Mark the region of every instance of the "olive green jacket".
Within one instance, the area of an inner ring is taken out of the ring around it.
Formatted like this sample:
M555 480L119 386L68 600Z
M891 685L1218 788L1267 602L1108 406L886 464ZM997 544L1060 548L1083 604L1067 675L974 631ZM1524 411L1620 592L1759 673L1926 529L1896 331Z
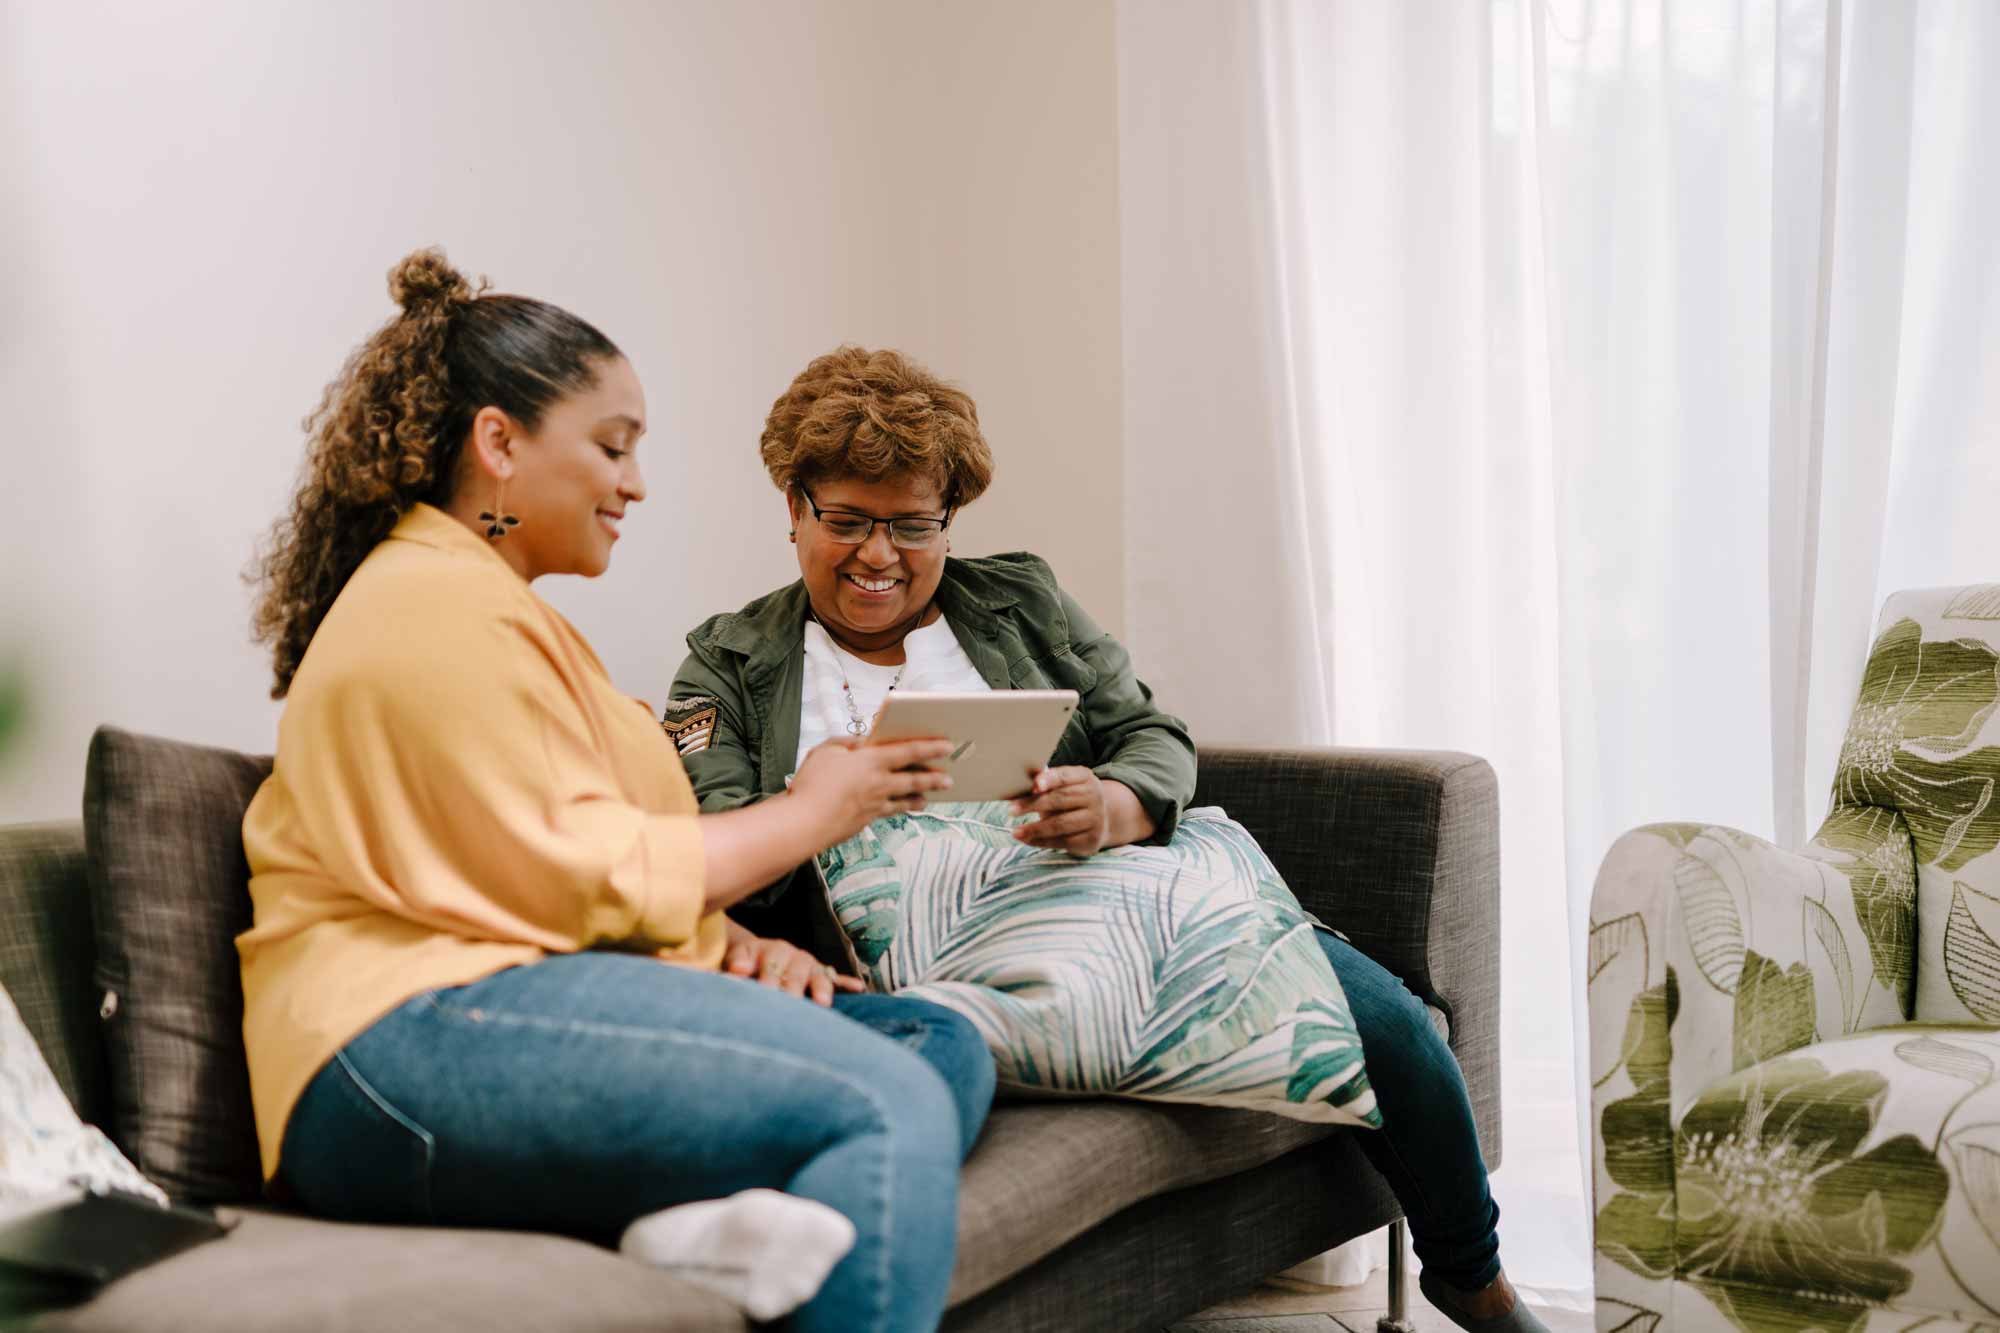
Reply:
M1195 786L1195 747L1183 723L1153 706L1151 692L1134 676L1127 653L1059 587L1048 565L1035 555L1018 553L971 559L947 559L935 600L979 674L994 688L1075 688L1081 699L1050 765L1083 765L1132 789L1156 827L1150 842L1169 838ZM664 722L677 735L686 768L705 812L732 809L781 791L796 765L803 686L803 638L809 603L802 581L711 618L688 635L689 654L675 677Z

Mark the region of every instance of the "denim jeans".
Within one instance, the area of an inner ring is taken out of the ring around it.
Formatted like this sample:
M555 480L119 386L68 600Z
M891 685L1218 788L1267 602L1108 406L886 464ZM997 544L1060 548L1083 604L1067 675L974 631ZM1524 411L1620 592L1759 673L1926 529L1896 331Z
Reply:
M1367 1072L1383 1121L1379 1131L1358 1131L1355 1141L1391 1186L1408 1220L1413 1248L1426 1269L1461 1291L1473 1291L1488 1285L1499 1272L1497 1224L1500 1211L1492 1199L1466 1086L1453 1054L1431 1023L1426 1009L1394 974L1330 932L1316 934L1348 1000L1362 1045Z
M314 1078L289 1119L280 1173L308 1210L342 1220L521 1227L613 1240L630 1220L663 1207L762 1186L825 1202L853 1220L859 1238L816 1296L793 1317L798 1330L908 1330L933 1328L941 1317L955 1252L959 1168L988 1112L995 1078L991 1058L973 1026L955 1014L919 999L839 994L832 1010L751 982L627 955L595 952L555 957L411 999L357 1036Z

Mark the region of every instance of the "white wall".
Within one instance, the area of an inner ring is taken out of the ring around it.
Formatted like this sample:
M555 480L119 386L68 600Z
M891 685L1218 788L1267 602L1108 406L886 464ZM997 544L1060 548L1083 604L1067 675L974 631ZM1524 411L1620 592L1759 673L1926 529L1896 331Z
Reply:
M88 733L100 722L240 748L267 749L275 720L264 654L248 641L244 561L289 494L306 414L348 350L390 313L382 275L410 247L441 242L460 266L577 310L626 348L647 386L653 428L644 446L651 493L604 579L545 581L544 594L580 624L626 689L658 701L693 623L794 577L779 504L753 452L764 409L807 358L843 340L903 347L973 392L1000 464L996 486L954 529L958 553L1036 548L1114 631L1123 626L1116 93L1111 0L1013 0L1005 6L896 0L784 3L498 5L479 3L127 6L0 0L0 560L0 658L25 651L34 673L30 729L0 762L0 820L74 817Z

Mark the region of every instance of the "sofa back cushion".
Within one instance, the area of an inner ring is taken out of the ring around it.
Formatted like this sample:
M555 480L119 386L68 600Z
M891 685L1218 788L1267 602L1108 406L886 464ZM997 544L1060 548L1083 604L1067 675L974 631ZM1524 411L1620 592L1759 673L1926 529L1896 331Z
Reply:
M110 1135L144 1173L178 1199L199 1202L254 1200L261 1193L261 1174L242 1035L242 998L235 936L250 925L251 907L240 829L244 811L271 768L271 760L103 728L92 739L87 767L84 816L96 948L95 971L111 1081Z
M1919 1020L2000 1022L2000 706L2000 584L1897 592L1885 605L1837 766L1833 795L1834 807L1881 807L1900 813L1909 827L1916 870L1915 1015Z

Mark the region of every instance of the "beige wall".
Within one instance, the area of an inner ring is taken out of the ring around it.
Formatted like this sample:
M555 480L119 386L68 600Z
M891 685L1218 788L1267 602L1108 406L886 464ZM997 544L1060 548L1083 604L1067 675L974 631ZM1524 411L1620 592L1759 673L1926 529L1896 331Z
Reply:
M955 532L960 553L1033 547L1113 629L1122 627L1117 147L1112 0L592 5L103 6L0 2L0 376L7 426L0 478L0 657L24 644L35 673L32 728L0 762L0 821L74 814L88 733L99 721L247 749L269 746L274 718L263 655L246 640L248 594L237 578L255 539L283 504L300 451L299 422L350 347L390 312L381 275L403 250L430 242L510 288L571 305L625 346L647 385L653 429L644 447L652 493L604 579L544 583L632 692L658 700L692 623L793 577L778 501L754 461L762 410L805 359L843 339L904 347L973 391L1000 462L998 483Z

